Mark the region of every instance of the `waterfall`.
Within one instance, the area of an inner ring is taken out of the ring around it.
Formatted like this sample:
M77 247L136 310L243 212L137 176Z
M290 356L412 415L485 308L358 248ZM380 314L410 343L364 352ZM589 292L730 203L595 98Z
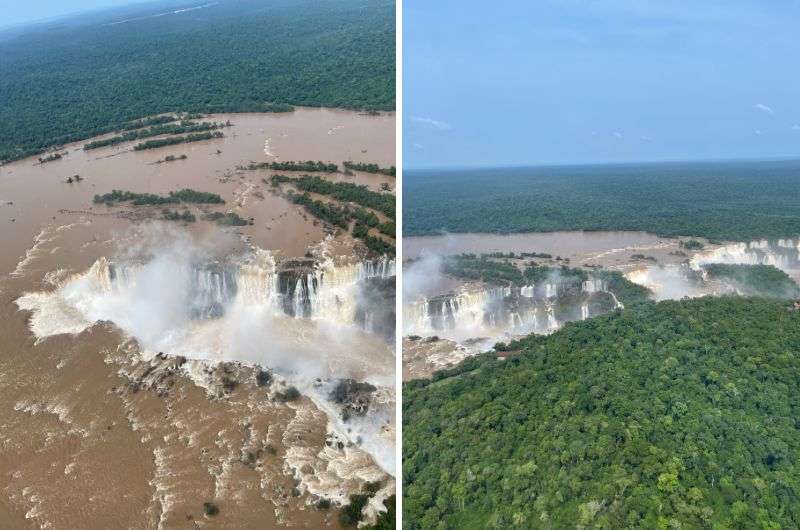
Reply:
M291 260L278 266L270 253L260 250L239 263L198 263L190 266L187 274L189 278L186 296L186 310L191 319L213 319L222 317L231 305L236 304L267 306L275 313L301 319L319 319L346 325L355 325L369 331L379 328L377 320L381 320L381 328L388 328L390 318L394 322L394 286L395 260L387 258L344 264L335 264L329 260L320 264L311 259ZM105 258L99 258L81 278L83 282L89 282L97 292L134 288L144 264L130 262L111 262ZM390 298L391 314L381 304L380 295ZM381 281L379 286L371 282Z
M606 282L601 279L592 277L587 280L583 282L581 288L583 292L590 294L607 291Z
M715 263L732 264L765 265L771 265L783 270L793 270L800 269L800 240L788 239L779 239L774 241L762 240L752 241L748 243L734 243L696 253L690 260L690 267L695 270L701 270L703 265Z
M489 288L467 284L458 291L429 298L423 296L405 306L404 335L439 336L458 341L480 337L498 337L506 333L523 334L537 332L548 333L560 328L564 320L590 318L590 297L598 293L609 293L616 308L623 307L616 296L608 290L607 280L590 276L586 281L579 283L548 281L538 285L506 286ZM575 296L579 297L571 311L556 305L559 299L571 300Z

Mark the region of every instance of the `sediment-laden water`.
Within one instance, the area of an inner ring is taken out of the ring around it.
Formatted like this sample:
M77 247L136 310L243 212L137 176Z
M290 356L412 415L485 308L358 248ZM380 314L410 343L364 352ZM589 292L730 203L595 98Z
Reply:
M81 143L67 146L64 158L41 166L28 158L0 167L0 367L0 516L19 528L172 528L339 527L335 508L370 481L382 484L368 511L373 515L385 497L394 493L394 358L390 344L393 318L381 304L386 299L393 314L394 274L391 260L366 259L348 235L331 236L298 207L271 193L263 171L238 171L236 166L267 160L350 160L393 165L394 116L367 116L341 111L299 109L290 115L210 115L207 120L233 122L224 139L136 152L127 144L83 152ZM92 195L118 189L162 194L185 187L219 194L225 205L194 207L199 222L188 225L157 221L161 208L94 205ZM255 222L245 227L223 228L199 220L204 211L234 212ZM331 395L351 378L376 390L341 401ZM363 183L376 190L393 178L359 173L330 177ZM213 519L202 514L206 500L220 509ZM319 497L333 500L330 511L313 508ZM64 182L75 173L84 178L78 185ZM189 158L159 164L167 155Z

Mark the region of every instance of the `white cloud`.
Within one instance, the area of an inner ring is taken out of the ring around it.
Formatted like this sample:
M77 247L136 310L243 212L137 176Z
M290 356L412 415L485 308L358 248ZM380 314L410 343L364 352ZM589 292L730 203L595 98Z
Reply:
M755 128L754 133L759 136L763 134L763 133L760 129L756 129Z
M430 126L439 130L449 130L453 127L448 123L430 118L416 116L412 116L411 120L415 122Z
M611 134L616 138L621 139L623 138L623 134L621 132L617 131L616 131Z
M800 130L800 124L794 124L791 128L791 129L796 131Z
M769 106L762 103L758 103L753 106L753 108L761 111L765 113L770 115L774 115L775 111Z

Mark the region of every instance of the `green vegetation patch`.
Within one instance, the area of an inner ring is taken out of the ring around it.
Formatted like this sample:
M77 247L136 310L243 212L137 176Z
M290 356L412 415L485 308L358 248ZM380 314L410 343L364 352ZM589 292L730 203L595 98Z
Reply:
M212 139L223 138L224 134L218 130L213 132L209 132L189 134L185 136L170 137L161 139L149 140L135 145L133 149L137 151L158 148L166 146Z
M114 190L109 193L94 196L94 203L105 204L110 206L120 202L131 202L135 205L153 205L187 203L208 204L224 204L225 201L217 194L197 191L190 189L183 189L176 192L170 192L167 196L163 196L146 193L138 193L120 190Z
M358 163L350 161L345 161L343 164L346 169L353 171L360 171L370 173L387 175L388 176L396 176L396 166L391 166L387 168L382 167L374 163Z
M327 163L320 161L310 161L263 162L261 163L252 163L244 168L249 170L266 169L270 169L280 171L295 171L314 172L335 173L339 170L338 165L331 163Z
M196 216L189 211L190 210L185 210L181 213L175 210L164 209L162 212L162 219L172 221L179 221L188 223L192 223L196 221Z
M391 256L395 255L395 246L378 237L368 235L369 228L379 226L379 220L373 213L361 208L351 208L313 199L308 193L300 194L289 192L285 195L290 201L301 206L313 216L337 227L348 230L351 221L355 220L352 234L355 238L360 239L371 252L378 255L386 254Z
M247 219L242 218L237 214L233 212L224 213L218 212L214 212L205 215L203 218L206 220L212 221L221 226L244 226L251 225L254 223Z
M771 265L719 264L708 264L703 267L710 279L726 279L734 282L744 291L748 294L778 298L794 298L798 296L798 284L783 271Z
M230 122L224 123L203 122L199 123L185 121L178 124L170 124L158 125L145 129L129 131L123 134L100 140L93 141L84 145L83 150L90 150L121 143L160 135L190 133L215 130L230 125Z
M320 177L307 175L297 178L293 178L280 175L272 175L272 183L290 183L300 191L330 196L340 201L351 202L381 212L394 221L396 213L396 199L394 194L374 192L364 185L359 185L347 182L332 182Z
M404 529L543 528L799 528L800 520L800 375L800 315L780 301L739 297L705 298L642 304L585 321L569 323L550 336L531 336L510 346L522 352L503 361L487 354L472 358L429 381L412 381L403 387Z

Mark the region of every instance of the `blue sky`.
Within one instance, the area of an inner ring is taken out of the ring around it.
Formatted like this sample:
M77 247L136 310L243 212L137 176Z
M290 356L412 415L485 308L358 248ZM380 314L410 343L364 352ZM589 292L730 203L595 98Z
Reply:
M145 0L0 0L0 12L2 12L2 19L0 19L0 27L14 26L27 23L86 11L101 8L124 6L131 4L140 3Z
M471 0L404 0L404 167L412 168L774 157L800 155L800 12L800 0L747 1L743 0L554 0L482 2Z

